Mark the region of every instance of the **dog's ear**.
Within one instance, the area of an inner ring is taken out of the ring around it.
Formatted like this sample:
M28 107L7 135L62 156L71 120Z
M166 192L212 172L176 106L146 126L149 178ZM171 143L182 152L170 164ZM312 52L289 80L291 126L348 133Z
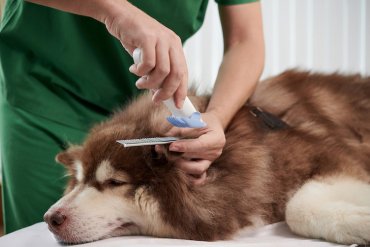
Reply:
M59 163L66 166L71 166L76 160L80 159L82 152L82 146L72 145L74 146L70 146L68 149L57 154L55 160Z

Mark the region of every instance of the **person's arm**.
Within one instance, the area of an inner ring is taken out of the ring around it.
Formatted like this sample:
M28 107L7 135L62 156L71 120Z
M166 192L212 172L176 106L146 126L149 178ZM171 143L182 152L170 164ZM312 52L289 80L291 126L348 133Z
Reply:
M220 17L223 29L224 39L224 56L216 81L212 97L208 106L207 112L211 112L217 116L221 121L225 129L231 119L253 92L263 70L264 64L264 43L262 21L260 2L247 4L226 6L219 6Z
M148 15L125 0L26 0L29 2L46 6L68 12L93 18L105 24L109 32L119 40L127 51L131 54L135 48L141 48L143 58L141 64L130 66L130 71L140 77L147 75L146 79L141 78L136 82L136 86L141 89L158 89L153 96L153 101L158 102L165 100L173 96L177 107L181 107L186 96L187 92L187 66L180 38L171 30L164 26Z
M180 152L184 152L183 159L179 159L175 164L188 173L199 176L194 183L202 183L206 177L205 172L213 161L221 155L225 142L225 138L224 131L235 114L247 100L252 93L261 74L264 66L264 43L261 10L260 3L255 3L227 6L222 6L219 8L224 37L224 56L216 81L212 96L206 112L201 115L208 125L206 129L199 130L197 139L179 141L175 142L170 145L170 150ZM186 130L173 128L169 133L170 135L191 136L196 135L195 130Z

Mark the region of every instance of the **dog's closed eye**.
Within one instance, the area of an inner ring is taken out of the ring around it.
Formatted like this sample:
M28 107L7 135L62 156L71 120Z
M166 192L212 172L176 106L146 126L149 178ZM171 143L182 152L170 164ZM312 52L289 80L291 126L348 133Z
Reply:
M105 185L109 187L117 187L129 184L125 181L124 181L117 179L111 178L113 179L109 179L104 182Z

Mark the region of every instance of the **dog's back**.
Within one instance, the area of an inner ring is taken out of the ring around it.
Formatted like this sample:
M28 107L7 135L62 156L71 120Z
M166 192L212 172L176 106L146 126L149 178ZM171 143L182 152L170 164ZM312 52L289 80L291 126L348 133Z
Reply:
M265 144L270 148L273 161L271 169L275 177L275 186L280 188L281 194L278 199L283 201L279 210L282 214L287 213L286 219L292 230L303 235L313 237L319 237L334 241L345 243L366 243L370 238L370 88L370 78L364 78L359 76L327 75L288 71L279 76L261 83L251 100L251 102L277 115L290 126L289 130L266 134ZM301 188L302 182L306 184Z

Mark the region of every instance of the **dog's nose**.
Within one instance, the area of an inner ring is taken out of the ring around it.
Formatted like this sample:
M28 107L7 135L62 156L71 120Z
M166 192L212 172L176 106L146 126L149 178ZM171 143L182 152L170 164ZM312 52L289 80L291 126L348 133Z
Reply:
M55 211L55 212L51 214L51 215L47 213L44 215L44 219L47 224L53 228L57 228L59 227L65 222L66 216L59 211Z

